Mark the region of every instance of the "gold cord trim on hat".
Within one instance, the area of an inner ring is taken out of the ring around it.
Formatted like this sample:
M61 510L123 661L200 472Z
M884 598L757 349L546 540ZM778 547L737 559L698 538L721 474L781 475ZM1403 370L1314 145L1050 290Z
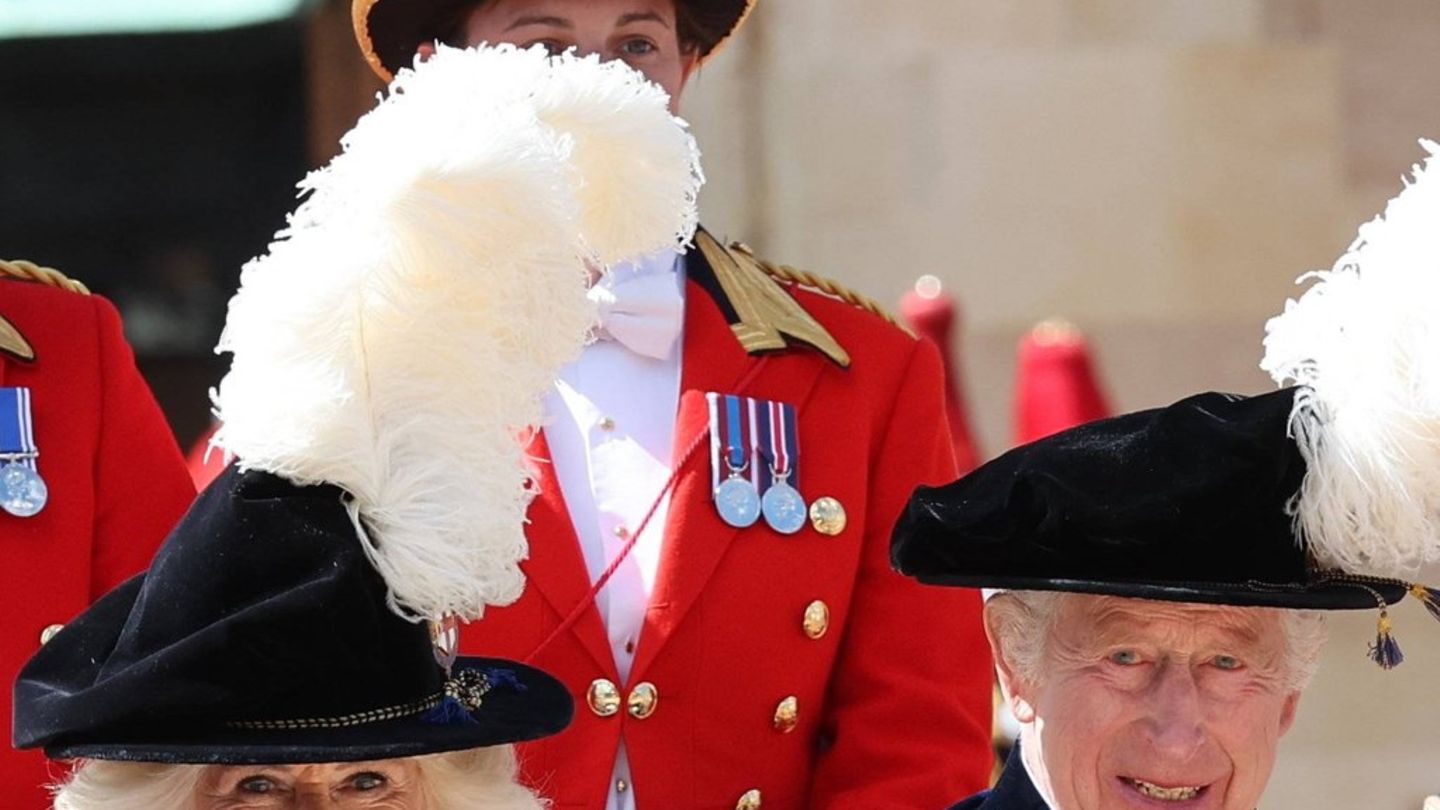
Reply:
M1392 578L1360 574L1352 574L1341 571L1312 571L1313 581L1305 585L1261 583L1252 580L1245 584L1253 589L1304 592L1315 585L1336 584L1364 590L1376 601L1378 613L1375 641L1369 645L1368 657L1383 669L1392 669L1404 662L1404 656L1394 636L1394 624L1388 612L1389 605L1377 588L1398 586L1404 589L1401 600L1406 594L1416 598L1436 619L1440 619L1440 593L1422 585Z
M230 727L251 730L290 730L344 728L418 715L437 707L445 697L441 691L422 700L400 705L333 717L256 721L232 721L225 724Z
M331 717L251 721L233 721L225 723L228 727L251 730L290 730L346 728L414 716L435 709L448 699L463 713L474 712L482 706L485 696L493 690L495 683L488 673L470 669L463 669L449 677L440 691L420 700L404 704Z
M29 261L17 260L0 260L0 276L33 281L84 295L90 295L88 287L80 281L68 277L60 271L53 268L41 266Z

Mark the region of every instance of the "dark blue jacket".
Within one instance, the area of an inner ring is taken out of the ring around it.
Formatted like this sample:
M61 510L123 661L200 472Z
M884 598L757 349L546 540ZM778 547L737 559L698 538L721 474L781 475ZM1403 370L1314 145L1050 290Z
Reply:
M1005 767L997 783L993 788L970 797L952 806L949 810L1049 810L1047 805L1031 782L1020 757L1020 749L1018 743L1007 758Z

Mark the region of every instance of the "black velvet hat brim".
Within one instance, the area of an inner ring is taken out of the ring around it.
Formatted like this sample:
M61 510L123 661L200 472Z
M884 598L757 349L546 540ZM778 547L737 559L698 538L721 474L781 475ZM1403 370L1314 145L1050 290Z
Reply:
M1255 583L1245 586L1221 583L1192 583L1128 581L1102 581L1036 577L1015 577L953 574L928 574L915 577L923 584L1007 590L1050 591L1115 596L1163 601L1238 606L1322 610L1372 609L1379 607L1375 594L1391 605L1404 598L1407 590L1403 583L1367 581L1363 587L1347 582L1334 582L1309 585L1302 588Z
M563 684L542 671L507 659L461 657L455 668L512 670L525 685L524 692L499 687L486 696L483 705L472 714L475 723L443 724L427 722L422 715L337 729L255 730L224 727L183 729L179 740L174 734L128 739L107 733L104 742L62 741L44 747L45 754L52 759L94 759L175 764L282 764L371 761L428 755L537 739L563 730L570 722L574 704Z

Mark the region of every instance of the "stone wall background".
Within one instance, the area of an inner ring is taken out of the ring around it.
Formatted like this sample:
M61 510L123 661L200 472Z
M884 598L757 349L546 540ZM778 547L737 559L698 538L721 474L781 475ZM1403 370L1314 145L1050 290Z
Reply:
M764 0L743 35L696 77L684 111L697 129L710 180L702 205L711 230L747 241L768 257L832 276L890 303L924 273L938 276L963 307L965 328L957 343L977 437L990 455L1008 447L1014 344L1039 319L1062 315L1089 333L1113 406L1126 410L1164 403L1199 389L1261 391L1270 383L1257 369L1264 319L1279 310L1301 271L1330 266L1362 222L1377 214L1421 151L1416 138L1440 134L1440 4L1431 0L904 0ZM1285 746L1263 808L1416 808L1440 788L1440 629L1416 604L1394 611L1408 661L1398 670L1383 673L1364 657L1374 630L1374 613L1337 617L1325 661Z

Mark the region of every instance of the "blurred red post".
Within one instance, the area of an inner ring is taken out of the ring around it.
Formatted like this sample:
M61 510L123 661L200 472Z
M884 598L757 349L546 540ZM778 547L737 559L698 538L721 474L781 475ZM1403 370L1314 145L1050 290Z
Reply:
M943 291L941 282L936 277L927 275L920 278L913 289L903 296L900 308L903 317L923 339L928 339L938 346L943 360L946 383L946 413L953 442L956 462L960 474L968 473L980 464L980 455L971 430L959 363L955 358L952 338L958 318L958 309L953 297Z
M1110 415L1109 405L1096 377L1088 341L1074 325L1060 319L1050 319L1037 324L1021 340L1019 346L1014 408L1014 436L1017 444L1028 443L1080 424Z

